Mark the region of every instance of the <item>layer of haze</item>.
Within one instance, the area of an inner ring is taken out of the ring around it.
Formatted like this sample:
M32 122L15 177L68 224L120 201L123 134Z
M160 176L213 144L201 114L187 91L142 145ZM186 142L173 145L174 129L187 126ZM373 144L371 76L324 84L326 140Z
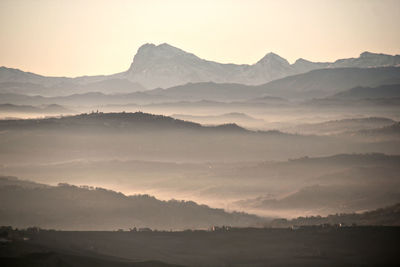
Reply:
M17 68L45 75L72 76L114 73L127 70L138 47L144 43L151 42L156 44L166 42L202 57L213 61L253 64L271 50L292 62L300 57L315 61L331 61L338 58L355 57L361 52L366 51L396 54L400 53L400 40L399 27L400 1L378 0L326 0L272 1L207 0L199 1L176 0L98 1L65 1L43 0L34 1L4 0L0 2L0 65Z

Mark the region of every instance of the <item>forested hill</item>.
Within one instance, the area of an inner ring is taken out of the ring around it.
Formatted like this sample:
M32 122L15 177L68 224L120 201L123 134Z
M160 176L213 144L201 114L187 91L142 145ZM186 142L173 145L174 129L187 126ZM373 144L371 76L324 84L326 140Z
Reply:
M175 229L191 229L208 228L215 225L250 226L255 225L261 221L259 217L242 213L228 213L221 209L215 209L189 201L180 201L176 200L162 201L148 195L138 195L128 196L121 193L101 188L79 187L67 184L60 184L56 186L46 186L3 176L0 180L0 225L11 225L19 228L33 226L56 229L93 230L113 230L121 228L126 229L137 227L147 227L166 230Z

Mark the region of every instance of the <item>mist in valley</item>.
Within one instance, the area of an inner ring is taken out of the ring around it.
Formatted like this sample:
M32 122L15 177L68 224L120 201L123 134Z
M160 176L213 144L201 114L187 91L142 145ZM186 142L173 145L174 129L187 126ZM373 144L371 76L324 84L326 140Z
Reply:
M283 5L270 1L248 4L228 0L217 3L200 4L193 1L145 4L140 1L125 3L69 3L62 1L52 4L39 1L36 6L24 1L15 6L10 0L0 4L0 17L13 22L13 26L0 28L0 39L5 46L0 57L0 103L0 265L9 266L374 266L396 266L399 262L396 242L399 236L400 211L400 59L395 18L400 5L394 1L350 3L303 1ZM43 20L30 20L35 11ZM346 31L346 38L331 29ZM94 75L91 71L100 71L108 74ZM355 21L363 21L361 29Z

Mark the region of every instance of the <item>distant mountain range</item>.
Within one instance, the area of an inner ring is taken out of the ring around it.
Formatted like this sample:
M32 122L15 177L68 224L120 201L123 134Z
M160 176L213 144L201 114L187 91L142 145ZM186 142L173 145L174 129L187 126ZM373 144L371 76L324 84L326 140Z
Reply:
M61 77L48 77L5 67L0 67L0 92L30 94L36 94L52 96L91 92L116 93L125 93L157 88L166 88L191 83L207 82L222 83L236 83L250 85L258 85L289 76L307 72L317 69L346 68L370 68L400 65L400 54L395 56L365 52L361 54L358 58L340 59L334 62L319 63L298 59L294 64L290 64L287 60L273 53L269 53L253 65L223 64L203 59L165 43L160 45L146 44L139 48L130 67L127 71L111 75L85 76L73 78Z
M374 98L383 98L397 96L400 82L400 67L380 67L378 68L343 68L314 70L306 73L290 76L257 86L208 82L190 83L165 89L157 89L132 93L106 94L99 92L95 92L49 97L10 93L6 90L0 90L0 103L4 104L8 103L24 105L57 104L87 105L114 104L145 104L167 102L208 100L225 102L238 101L249 101L253 103L262 103L269 104L273 102L284 104L285 99L301 100L334 96L335 99L348 97L350 95L355 95L362 98L371 98L374 90ZM363 87L378 87L383 85L388 85L381 90L367 89ZM352 93L344 93L345 90L362 86L363 89L352 89Z
M383 85L375 87L360 87L362 86L352 88L348 90L343 91L332 96L333 98L350 99L363 99L367 98L371 99L380 98L400 98L400 84L392 84L390 85Z
M96 77L86 79L74 78L68 78L46 77L20 71L16 69L11 69L0 67L0 93L4 93L21 94L35 96L35 95L48 96L65 96L73 94L82 93L95 92L108 94L123 93L129 93L146 90L146 88L137 83L124 79L108 77ZM1 82L3 79L7 82Z
M315 70L302 74L295 75L273 81L263 85L257 86L256 88L265 95L274 96L291 99L307 99L325 97L330 96L344 90L360 86L367 87L375 87L383 85L387 85L398 84L400 80L400 68L396 67L384 67L380 68L346 68L324 69Z
M33 225L45 228L85 230L115 230L121 228L147 227L166 230L175 229L206 229L215 225L254 226L263 220L259 217L242 213L228 213L221 209L214 209L204 205L199 205L191 201L180 201L174 200L162 201L148 195L139 195L127 196L121 193L101 188L79 187L62 183L57 186L49 186L21 180L11 177L0 177L0 225L12 225L16 227L28 227Z
M162 96L166 98L178 100L203 100L226 101L245 100L262 97L269 96L290 99L307 99L331 96L344 90L359 86L363 86L374 87L382 85L400 84L400 68L396 67L380 67L378 68L346 68L324 69L314 70L306 73L295 75L272 81L262 85L254 86L239 84L229 84L208 82L198 83L191 83L162 90L162 89L148 91L147 94Z
M202 59L192 54L172 46L164 43L160 45L148 44L141 46L135 56L130 68L125 74L128 79L144 85L149 88L161 87L164 88L182 84L200 82L235 83L254 85L262 84L277 79L296 74L307 72L315 69L328 68L337 68L350 67L363 68L389 66L395 66L400 64L400 55L393 56L389 55L366 52L362 53L359 58L340 59L332 63L318 63L312 62L302 59L298 59L294 64L290 64L287 60L274 53L268 53L264 57L254 64L250 65L223 64Z
M333 95L321 98L308 100L306 102L307 105L313 106L333 108L341 108L345 107L347 108L351 107L355 108L363 106L366 107L377 107L379 106L389 108L397 108L400 104L400 84L394 82L397 78L394 78L393 83L389 83L383 82L382 85L359 86L353 87L349 89L343 90Z
M70 114L75 113L75 111L71 110L59 105L55 104L47 105L43 105L38 107L27 105L22 105L4 104L0 104L0 111L4 114L13 114L15 113L24 114Z

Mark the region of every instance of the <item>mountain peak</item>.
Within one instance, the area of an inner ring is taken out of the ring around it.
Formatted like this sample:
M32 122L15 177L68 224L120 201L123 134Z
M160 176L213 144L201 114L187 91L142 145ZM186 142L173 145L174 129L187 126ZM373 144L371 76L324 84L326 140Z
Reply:
M159 56L163 54L169 53L174 54L187 54L186 52L182 50L167 43L163 43L158 45L156 45L152 43L147 43L141 46L140 46L137 52L137 54L144 54L142 53L149 54L156 54Z
M146 43L142 45L141 45L138 50L138 52L144 50L151 49L155 47L156 47L156 45L152 43Z
M176 57L184 57L190 55L192 55L180 49L170 45L166 43L161 43L163 44L156 45L152 43L147 43L141 46L140 46L137 52L134 57L130 67L127 73L145 72L153 68L156 68L162 65Z
M310 61L302 58L298 58L295 62L294 65L298 64L309 63L314 63Z
M360 58L376 57L380 57L393 58L399 57L399 55L392 55L381 53L375 53L367 51L364 52L360 54Z
M277 54L273 52L270 52L266 54L262 59L277 58L283 58L281 57Z
M269 64L273 62L277 62L289 65L289 62L285 59L278 55L272 52L269 52L261 59L256 63L259 64Z
M163 48L171 49L175 49L182 50L178 48L171 45L167 43L162 43L160 44L156 47Z
M370 51L366 51L360 54L360 58L370 57L373 56L382 55L384 54L380 54L369 52Z

